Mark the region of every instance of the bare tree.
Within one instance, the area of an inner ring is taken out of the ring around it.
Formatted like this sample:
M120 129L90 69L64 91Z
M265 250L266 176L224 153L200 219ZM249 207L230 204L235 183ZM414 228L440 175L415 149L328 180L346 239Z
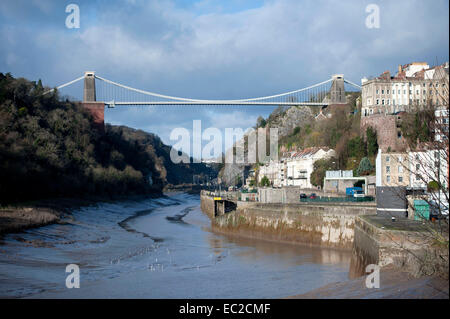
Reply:
M443 67L438 67L435 76L426 89L428 96L426 103L417 103L411 105L407 117L413 120L403 122L409 131L420 130L421 134L406 136L408 148L402 160L396 160L396 165L392 165L408 177L408 181L398 179L393 185L406 190L408 201L408 212L419 217L413 228L416 232L409 248L405 248L403 244L397 243L414 258L419 267L419 274L432 275L438 275L448 279L449 271L449 140L448 136L449 124L449 77ZM422 216L423 212L414 204L414 200L422 200L428 208L431 216ZM399 200L405 200L405 194L402 190L397 193ZM391 238L394 243L396 238ZM419 249L410 248L415 247Z

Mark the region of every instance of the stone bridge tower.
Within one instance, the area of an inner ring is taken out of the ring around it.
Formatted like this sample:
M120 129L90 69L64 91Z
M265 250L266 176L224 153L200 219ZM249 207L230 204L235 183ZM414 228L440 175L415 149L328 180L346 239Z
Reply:
M84 81L83 101L82 103L83 107L87 109L93 116L94 122L100 131L104 132L104 109L105 107L104 102L97 102L96 99L95 76L95 73L92 71L86 71Z
M332 85L330 91L330 104L346 104L345 88L344 83L344 75L342 74L337 74L332 76L332 81L333 79Z

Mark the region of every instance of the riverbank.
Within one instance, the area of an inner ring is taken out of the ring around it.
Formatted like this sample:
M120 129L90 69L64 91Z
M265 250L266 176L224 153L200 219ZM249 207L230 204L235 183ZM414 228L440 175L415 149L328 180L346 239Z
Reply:
M10 233L18 233L28 229L35 228L57 223L65 223L71 220L71 211L80 207L124 200L139 200L147 198L156 198L164 196L162 193L150 193L152 194L139 195L117 196L113 198L107 197L94 196L83 198L63 198L45 199L32 201L20 202L0 207L0 236Z
M413 277L409 273L392 265L381 268L380 274L380 288L376 288L368 289L365 284L366 275L349 281L333 283L306 293L288 297L287 299L449 299L449 281L438 277L431 277L427 276L418 278Z
M28 207L12 208L9 207L0 209L0 236L7 233L11 233L20 232L27 229L32 228L39 227L55 223L60 221L60 217L61 213L52 209L44 208Z
M219 235L211 231L209 218L199 210L199 196L182 193L168 193L158 199L130 200L86 206L71 211L73 222L56 224L37 229L31 229L22 234L7 235L1 240L0 267L0 298L188 298L192 299L237 298L278 298L307 292L333 282L342 282L348 279L348 268L351 256L347 251L291 245ZM67 289L65 285L67 274L65 270L68 264L79 264L81 274L80 289Z

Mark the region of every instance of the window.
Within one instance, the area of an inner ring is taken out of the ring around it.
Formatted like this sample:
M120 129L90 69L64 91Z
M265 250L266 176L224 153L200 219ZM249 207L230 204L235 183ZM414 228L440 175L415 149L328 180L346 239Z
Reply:
M406 94L406 90L403 90L403 94Z
M426 90L423 90L423 94L426 95Z
M390 176L386 176L386 182L389 183L390 183Z
M385 103L385 100L383 98L382 100L382 105L386 104Z
M384 96L384 90L381 91Z
M418 171L420 168L420 164L416 164L416 170Z
M376 102L377 105L379 105L379 99L377 99Z
M398 90L398 94L401 94L401 90Z
M416 90L416 94L419 95L419 90Z
M403 173L403 166L398 166L398 173Z
M420 180L420 176L421 175L417 174L415 176L416 181Z
M386 162L390 162L390 156L386 156Z
M398 177L398 182L401 183L403 182L403 177L401 176Z
M387 90L387 94L390 94L390 90Z
M390 99L387 99L387 105L390 105Z
M390 166L386 166L386 173L390 173Z
M400 164L403 160L403 157L402 156L398 156L398 161Z
M377 88L376 92L377 96L379 94L379 90Z

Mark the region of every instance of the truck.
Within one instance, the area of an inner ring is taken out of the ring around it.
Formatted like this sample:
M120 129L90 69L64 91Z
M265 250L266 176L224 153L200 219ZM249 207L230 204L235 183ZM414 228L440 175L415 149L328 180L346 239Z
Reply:
M365 197L363 189L360 187L349 187L347 188L346 189L346 196L351 197Z

